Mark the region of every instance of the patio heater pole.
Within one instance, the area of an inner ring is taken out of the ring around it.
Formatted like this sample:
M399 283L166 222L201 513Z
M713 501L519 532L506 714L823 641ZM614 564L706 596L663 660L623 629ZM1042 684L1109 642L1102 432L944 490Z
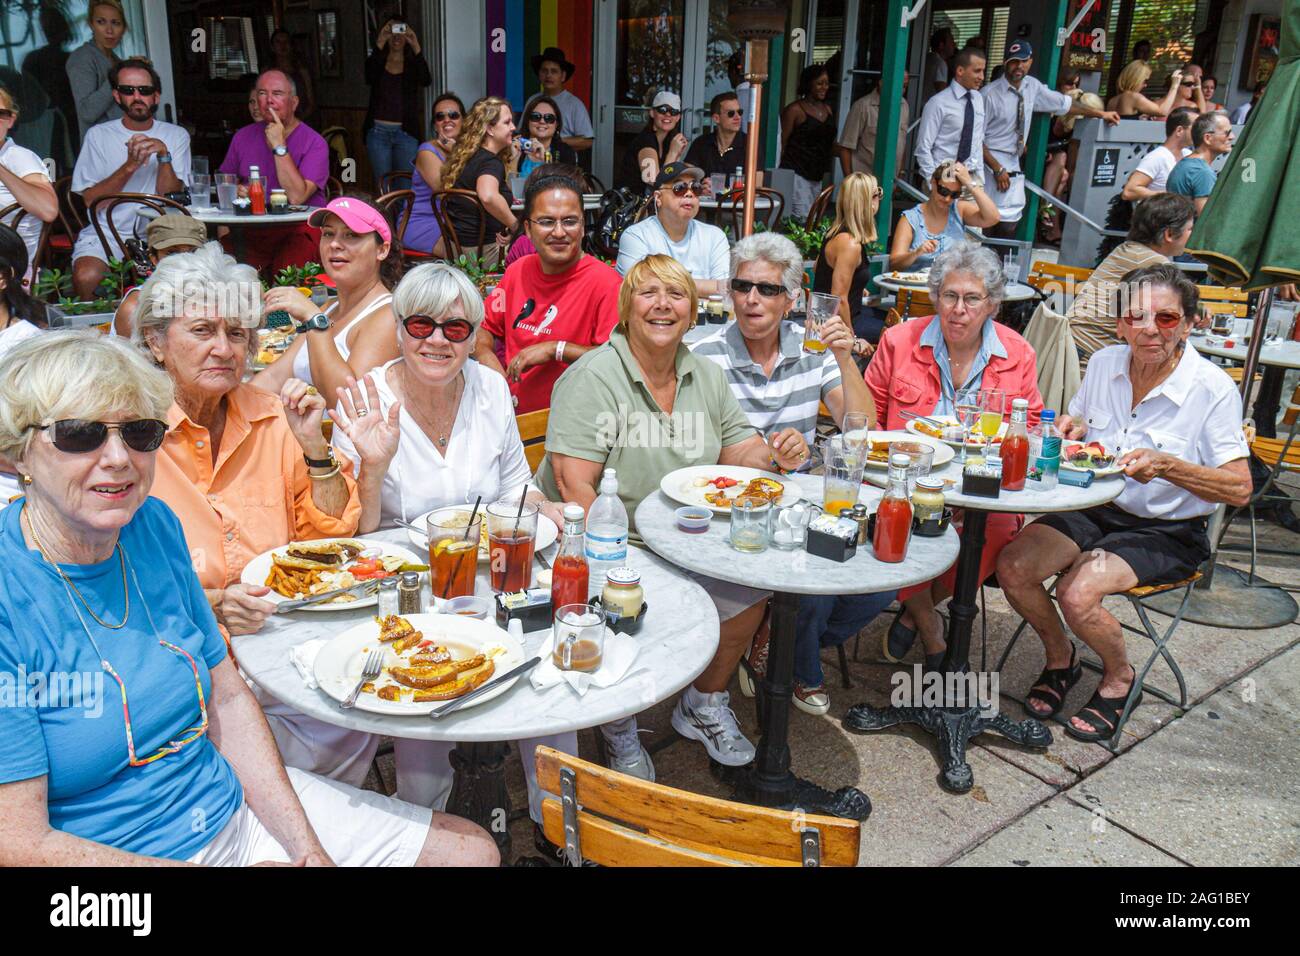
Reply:
M750 235L753 230L753 212L758 164L758 144L761 121L762 84L767 80L770 41L785 32L789 6L780 0L730 0L728 22L734 34L745 43L745 75L750 84L754 111L754 120L749 131L744 170L744 212L741 237Z

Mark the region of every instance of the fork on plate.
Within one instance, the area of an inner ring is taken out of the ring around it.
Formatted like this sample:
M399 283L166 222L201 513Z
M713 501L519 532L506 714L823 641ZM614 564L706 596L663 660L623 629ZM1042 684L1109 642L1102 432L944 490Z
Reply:
M350 709L355 706L356 699L365 683L377 679L382 671L383 653L382 649L376 649L369 652L364 663L361 677L351 694L339 705L341 709Z

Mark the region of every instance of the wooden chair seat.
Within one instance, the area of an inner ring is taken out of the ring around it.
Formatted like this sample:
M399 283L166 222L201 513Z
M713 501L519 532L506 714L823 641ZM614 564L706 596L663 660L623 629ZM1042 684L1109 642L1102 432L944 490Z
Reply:
M1257 437L1250 444L1250 448L1253 454L1269 467L1277 465L1281 459L1281 466L1283 470L1292 471L1300 471L1300 443L1292 443L1291 448L1286 448L1287 443L1285 439Z
M1140 600L1156 594L1184 587L1199 581L1203 575L1198 571L1186 578L1172 583L1133 587L1124 592L1125 596Z
M1035 261L1032 265L1025 281L1029 285L1040 291L1066 291L1076 289L1090 278L1093 269L1077 267L1044 261Z
M549 416L549 407L516 416L516 420L528 464L532 472L536 471L545 455L545 440Z
M1240 384L1244 373L1244 367L1240 366L1229 366L1224 368L1224 370L1232 381ZM1257 371L1252 378L1252 382L1258 382L1263 378Z
M540 745L536 750L537 778L541 790L562 795L559 800L549 796L542 804L543 829L548 840L562 847L566 845L566 805L575 828L580 858L606 866L853 866L857 863L860 835L858 822L736 803L642 781Z

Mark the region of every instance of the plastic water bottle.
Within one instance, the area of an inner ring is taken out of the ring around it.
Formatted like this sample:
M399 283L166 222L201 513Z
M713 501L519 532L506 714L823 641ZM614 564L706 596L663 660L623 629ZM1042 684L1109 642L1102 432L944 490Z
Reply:
M589 570L589 593L599 592L604 587L606 570L626 565L629 522L626 508L618 496L618 484L615 469L606 469L599 488L600 493L588 511L585 535L585 554Z
M1061 447L1060 433L1055 424L1055 410L1046 409L1042 412L1040 425L1034 430L1039 446L1033 468L1038 472L1041 491L1057 488Z

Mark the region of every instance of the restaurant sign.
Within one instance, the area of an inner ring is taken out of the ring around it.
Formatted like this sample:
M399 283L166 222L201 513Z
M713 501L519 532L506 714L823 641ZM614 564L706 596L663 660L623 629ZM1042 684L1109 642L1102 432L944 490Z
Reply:
M1069 18L1071 24L1085 6L1089 8L1069 36L1066 46L1065 63L1069 68L1082 71L1100 71L1104 68L1107 49L1107 25L1111 0L1071 0Z

